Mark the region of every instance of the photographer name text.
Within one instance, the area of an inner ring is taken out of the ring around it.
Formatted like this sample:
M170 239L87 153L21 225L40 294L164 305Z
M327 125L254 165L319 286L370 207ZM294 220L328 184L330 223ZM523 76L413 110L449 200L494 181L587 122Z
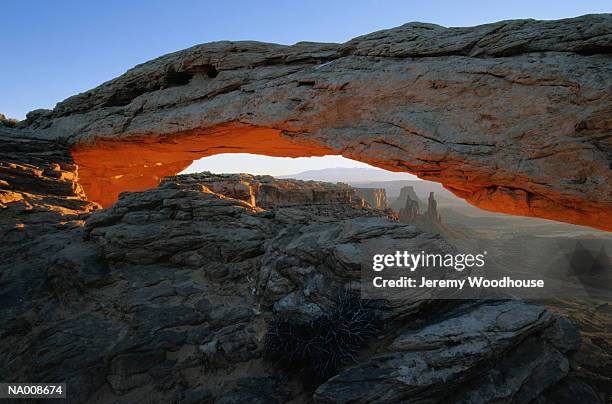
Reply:
M410 277L402 277L395 279L386 279L382 277L373 277L373 286L377 288L452 288L461 290L467 286L471 288L544 288L544 281L540 279L513 279L509 277L505 277L501 279L487 279L483 277L467 277L467 279L429 279L425 277L416 278Z

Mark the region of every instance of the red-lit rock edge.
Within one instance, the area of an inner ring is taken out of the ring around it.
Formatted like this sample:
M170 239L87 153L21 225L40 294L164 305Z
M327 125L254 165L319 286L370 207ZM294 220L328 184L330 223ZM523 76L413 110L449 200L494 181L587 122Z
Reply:
M315 141L287 136L280 130L240 124L227 124L204 130L168 135L145 134L119 140L101 139L92 144L79 144L72 148L71 153L79 168L79 182L89 199L106 207L111 206L118 198L121 192L143 190L156 187L163 177L177 174L186 168L196 159L222 153L247 153L278 157L307 157L329 155L341 155L392 171L408 171L424 179L440 182L453 193L481 209L514 215L535 217L594 227L612 232L612 209L597 201L587 201L567 195L545 195L531 192L522 188L520 181L508 187L496 184L492 177L489 182L479 171L478 179L472 182L458 181L451 170L446 177L444 171L432 174L407 169L397 160L384 161L384 155L377 155L375 150L369 154L356 154L334 148Z

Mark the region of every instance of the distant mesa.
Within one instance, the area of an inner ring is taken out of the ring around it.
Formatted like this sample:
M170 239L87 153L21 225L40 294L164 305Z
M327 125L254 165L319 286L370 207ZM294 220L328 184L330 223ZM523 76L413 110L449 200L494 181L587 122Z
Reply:
M416 203L416 204L420 211L424 206L420 199L415 191L414 186L405 186L400 189L400 195L392 202L391 206L394 210L398 212L405 207L406 207L406 203L408 199Z

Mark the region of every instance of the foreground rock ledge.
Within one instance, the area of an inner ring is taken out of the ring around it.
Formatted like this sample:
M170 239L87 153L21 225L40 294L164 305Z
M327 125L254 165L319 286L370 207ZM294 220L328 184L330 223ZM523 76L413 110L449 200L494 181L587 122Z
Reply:
M583 402L597 402L597 395L586 383L572 381L572 354L580 345L577 327L545 308L520 301L381 301L372 306L384 325L352 361L341 365L333 376L309 385L301 372L293 376L265 357L265 338L276 317L314 321L334 308L336 291L357 286L360 272L360 252L365 242L381 239L401 241L407 248L447 251L452 247L444 240L388 218L385 211L371 209L354 200L346 186L241 175L188 175L165 179L160 187L142 192L125 192L112 208L91 212L89 203L76 204L79 187L69 186L74 179L69 164L54 170L53 159L64 158L62 150L47 156L44 151L49 142L31 140L30 147L38 152L35 159L15 165L13 181L23 187L11 193L23 203L10 203L0 221L5 231L0 259L3 305L0 310L0 377L5 381L44 380L66 382L73 402L229 403L244 402L272 403L351 402L449 402L564 402L568 397ZM37 227L46 206L48 223L44 228ZM16 221L23 225L8 229ZM577 388L585 393L576 397Z
M0 379L10 382L41 380L67 383L73 402L158 403L233 402L368 402L373 395L401 402L447 402L452 397L461 402L599 402L591 383L603 392L607 390L609 354L605 350L605 317L582 309L585 329L601 323L601 334L586 334L585 341L597 350L585 350L575 326L545 308L520 301L463 301L425 300L369 302L384 324L355 356L318 382L307 384L303 374L292 375L265 356L265 340L277 317L314 321L334 309L336 293L359 285L361 248L370 241L400 242L409 250L448 251L453 247L445 240L389 218L389 211L368 208L352 188L339 184L274 179L266 176L193 174L166 178L159 187L141 192L127 192L108 210L85 200L67 145L54 141L30 138L0 127L1 198L0 203L0 285Z
M516 20L465 28L446 28L431 24L413 23L359 37L343 44L301 43L290 46L253 42L218 42L200 45L149 61L98 87L60 102L53 111L33 111L20 127L47 139L65 139L72 145L74 161L80 166L81 183L89 199L109 207L123 190L144 190L155 186L163 176L175 174L199 157L225 152L246 152L280 156L308 156L338 154L390 170L411 172L425 179L440 182L454 193L480 208L518 215L533 216L612 230L611 152L612 106L612 15L601 14L556 21Z

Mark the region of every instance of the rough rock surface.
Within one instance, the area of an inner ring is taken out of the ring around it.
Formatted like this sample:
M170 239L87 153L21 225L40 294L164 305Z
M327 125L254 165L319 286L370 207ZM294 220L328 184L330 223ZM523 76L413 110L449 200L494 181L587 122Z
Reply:
M0 378L7 381L40 380L68 382L72 402L245 402L365 402L377 392L383 398L417 402L446 400L452 394L469 402L547 399L547 390L561 384L554 397L565 397L584 385L565 382L570 372L569 352L576 350L580 340L574 325L541 307L519 301L448 302L444 301L376 302L373 309L385 324L352 361L338 369L337 375L314 386L290 376L273 362L264 359L264 340L273 318L283 316L313 321L333 308L337 291L358 288L361 244L382 237L401 240L407 247L424 245L444 251L453 248L443 240L387 218L380 212L351 201L331 199L324 203L283 203L259 207L248 201L245 189L268 181L268 177L199 175L170 177L158 188L142 192L124 193L113 207L70 219L62 228L48 229L34 235L15 233L22 241L3 246L2 265ZM293 194L299 181L275 182L281 188ZM33 183L45 183L44 177L34 175ZM315 188L313 183L303 182L305 189ZM213 191L210 187L227 192L229 196ZM334 186L319 185L329 192ZM25 228L32 225L24 215ZM597 400L594 392L587 398Z
M436 402L447 396L449 401L464 403L497 402L514 402L527 403L538 397L546 387L542 382L553 383L563 378L569 370L569 363L563 353L576 346L579 336L565 333L561 338L564 342L558 346L556 337L550 334L563 329L555 326L542 332L550 321L550 315L541 307L527 305L520 301L504 302L479 303L467 310L463 305L447 313L448 317L415 330L406 330L393 340L388 348L389 353L376 356L347 369L320 386L315 393L316 401L336 403L340 402L365 403L378 401L387 402ZM515 347L518 334L523 341ZM491 363L494 356L498 358L496 363Z
M611 152L612 106L612 15L601 14L556 21L514 20L466 28L449 28L416 22L362 36L341 45L303 42L290 46L253 42L218 42L200 45L151 60L96 88L59 103L53 111L34 110L21 124L46 139L65 139L73 145L73 154L81 169L82 184L89 198L108 207L121 191L153 188L163 176L175 174L196 158L221 152L249 152L280 156L341 155L391 170L412 172L425 179L440 182L457 195L484 209L519 215L534 216L612 230Z
M77 167L72 160L68 145L59 141L42 140L25 134L21 131L0 126L0 211L2 215L0 222L0 242L7 243L20 239L26 234L31 237L41 234L44 230L61 228L67 221L76 220L84 214L101 207L95 203L85 200L85 195L78 181Z

